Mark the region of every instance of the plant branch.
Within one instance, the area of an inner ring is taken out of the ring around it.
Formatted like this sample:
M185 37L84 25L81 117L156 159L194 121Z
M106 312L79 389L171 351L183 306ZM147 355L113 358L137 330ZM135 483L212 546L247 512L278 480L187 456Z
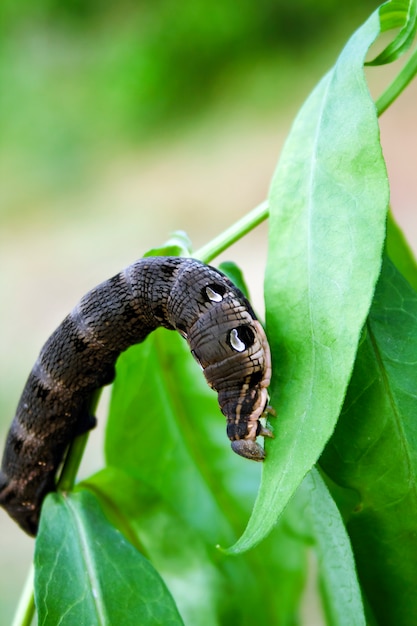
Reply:
M209 262L218 255L253 229L268 217L268 202L265 200L246 215L194 253L193 257L198 259L205 263Z
M57 490L62 491L69 491L73 488L79 468L88 439L89 431L87 431L73 440L69 447L61 473L57 485ZM101 393L101 389L99 389L94 392L90 404L89 409L91 416L95 413Z
M391 83L377 100L376 105L378 116L382 115L385 111L402 92L416 75L417 73L417 47L411 55L406 63Z
M34 592L34 566L32 564L28 573L27 578L20 597L19 601L12 624L12 626L30 626L32 622L35 613Z

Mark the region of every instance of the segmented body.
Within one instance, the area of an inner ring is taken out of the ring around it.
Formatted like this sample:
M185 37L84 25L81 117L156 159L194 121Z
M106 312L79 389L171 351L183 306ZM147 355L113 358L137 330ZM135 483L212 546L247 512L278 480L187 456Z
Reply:
M196 260L173 257L151 257L141 259L87 293L46 342L29 376L8 434L0 476L0 503L25 531L33 535L37 533L41 504L46 494L55 489L55 476L66 449L75 436L91 428L96 420L88 414L93 391L113 381L115 373L115 363L120 353L132 345L143 341L151 331L161 326L179 331L187 341L194 356L201 365L209 385L217 391L219 404L227 419L227 433L234 451L253 460L264 460L264 450L255 440L258 434L272 436L259 421L267 406L271 367L270 353L266 336L249 303L240 291L219 271Z

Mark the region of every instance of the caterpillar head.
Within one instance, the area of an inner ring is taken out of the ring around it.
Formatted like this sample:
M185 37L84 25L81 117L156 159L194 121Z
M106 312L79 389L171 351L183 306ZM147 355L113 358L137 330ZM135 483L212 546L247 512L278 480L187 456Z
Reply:
M265 452L261 445L255 441L247 439L239 439L231 442L231 447L234 452L241 456L251 460L258 461L263 461L265 458Z

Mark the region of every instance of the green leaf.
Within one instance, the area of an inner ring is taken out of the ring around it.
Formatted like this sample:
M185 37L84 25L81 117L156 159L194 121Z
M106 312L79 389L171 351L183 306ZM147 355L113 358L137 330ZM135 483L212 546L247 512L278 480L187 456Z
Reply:
M386 244L388 256L400 272L408 281L413 288L417 291L417 264L412 252L400 228L394 219L391 210L388 215L387 228L387 237Z
M176 600L177 605L186 623L211 626L217 623L218 593L224 574L216 568L215 548L204 540L169 504L159 498L159 494L150 485L132 478L114 467L108 467L81 484L92 490L101 502L107 516L140 551L149 558L161 574Z
M305 475L317 460L336 423L352 368L362 326L366 318L380 267L389 194L386 172L380 145L376 112L364 78L363 61L369 47L379 33L379 14L374 14L352 37L342 52L334 68L319 84L300 111L285 146L273 179L270 195L270 237L265 288L267 315L267 331L273 358L273 378L271 386L271 402L278 414L274 427L275 439L266 442L267 456L263 471L261 487L247 529L232 551L249 549L267 535Z
M134 545L138 545L159 571L174 597L185 623L195 626L211 626L230 623L249 624L291 623L296 612L306 573L305 546L288 532L284 524L280 528L257 554L229 557L220 552L165 501L149 485L131 478L114 468L109 467L81 484L93 490L101 502L108 518L118 526ZM263 592L263 610L259 612L259 586ZM246 589L243 603L240 591Z
M97 624L111 626L115 624L153 626L160 624L164 626L183 624L175 605L161 578L146 559L107 521L93 495L85 491L66 495L60 494L49 495L45 502L35 553L35 599L38 612L38 623L43 626L49 625Z
M417 599L415 591L417 583L417 435L416 407L417 397L417 294L387 258L384 264L362 340L340 420L334 434L321 457L321 466L339 488L334 493L344 511L354 551L361 584L379 624L400 626L417 623Z

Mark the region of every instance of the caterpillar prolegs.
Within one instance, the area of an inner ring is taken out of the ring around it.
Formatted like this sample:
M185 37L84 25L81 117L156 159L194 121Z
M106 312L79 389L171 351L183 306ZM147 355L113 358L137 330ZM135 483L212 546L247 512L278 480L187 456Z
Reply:
M209 385L217 391L219 405L227 420L227 433L234 451L244 457L258 461L264 460L264 449L255 441L258 435L273 436L259 421L267 409L271 366L270 352L266 336L247 299L221 272L194 259L173 257L148 257L137 261L115 276L97 286L86 294L46 342L28 378L8 434L0 475L0 503L27 533L36 535L42 502L47 493L55 490L55 475L67 448L76 435L89 429L95 424L95 419L89 415L89 405L94 392L114 379L116 361L120 353L132 345L141 342L157 327L176 329L187 341L194 356L201 366Z

